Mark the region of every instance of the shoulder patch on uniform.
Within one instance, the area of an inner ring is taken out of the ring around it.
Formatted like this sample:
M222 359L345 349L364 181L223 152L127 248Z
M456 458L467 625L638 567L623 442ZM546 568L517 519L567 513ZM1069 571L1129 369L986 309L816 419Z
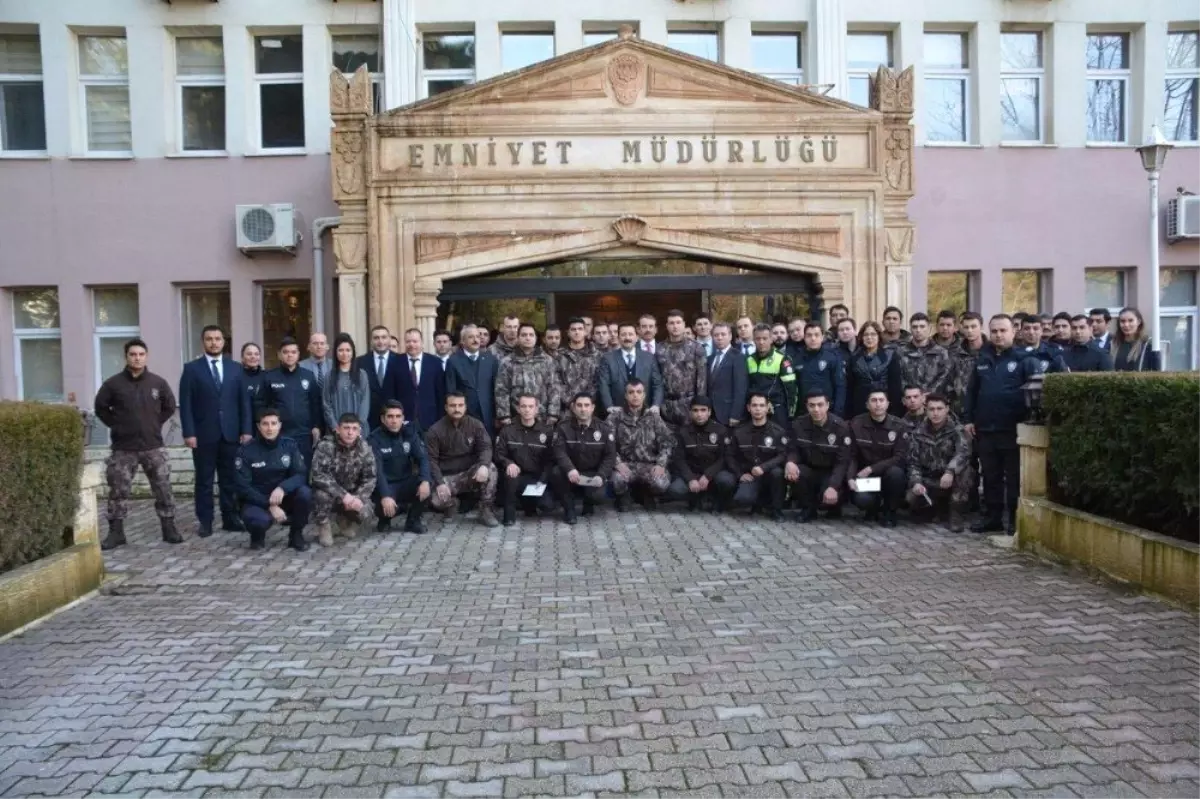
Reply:
M155 388L151 388L151 393L152 399L158 400L160 395L159 393L159 389Z
M1010 361L1007 365L1007 369L1010 373L1016 371L1018 364L1014 361Z
M307 390L310 385L310 381L306 378L302 378L301 383L302 389Z
M547 439L547 435L545 433L541 433L540 435L539 433L539 442L542 443L546 443Z
M243 459L239 456L235 458L235 469L241 469L243 464Z
M595 441L600 441L602 437L601 431L597 430L593 432L593 436ZM611 438L611 433L610 436Z
M782 437L781 436L780 442L783 446L788 444L788 440L786 436Z
M709 436L710 443L716 444L718 439L718 434L712 431Z
M888 434L888 440L894 442L896 439L896 432L894 431L889 431Z
M827 362L823 359L818 361L818 366L820 371L824 371L827 366Z
M615 440L615 436L611 431L608 435L608 439L610 442ZM597 436L599 436L599 433L597 433Z
M833 433L829 433L827 439L829 444L832 445L836 442L837 436Z
M764 439L764 445L767 446L771 446L773 443L773 438L770 436L766 436Z
M284 467L290 466L291 460L291 456L287 454L283 454L280 459L281 462Z
M411 449L411 443L405 440L402 444L402 449L406 454L410 453Z
M848 436L844 438L844 444L848 446L851 444L851 438Z

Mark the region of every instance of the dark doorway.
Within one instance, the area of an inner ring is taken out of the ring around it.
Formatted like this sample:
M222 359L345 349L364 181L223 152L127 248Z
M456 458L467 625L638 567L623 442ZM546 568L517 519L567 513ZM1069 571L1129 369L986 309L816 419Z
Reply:
M571 316L590 316L598 322L635 322L639 314L650 313L662 322L668 310L681 309L689 323L700 313L712 314L714 321L734 322L740 315L767 322L785 321L791 317L819 318L821 311L818 283L809 276L689 259L654 259L620 260L597 259L551 263L482 277L446 281L440 296L438 326L454 330L469 320L496 328L505 315L516 315L542 329L549 323L564 325Z

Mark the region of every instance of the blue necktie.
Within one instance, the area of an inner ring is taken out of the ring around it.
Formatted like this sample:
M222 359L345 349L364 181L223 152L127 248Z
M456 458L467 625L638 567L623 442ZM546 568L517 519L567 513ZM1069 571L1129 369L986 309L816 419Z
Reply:
M212 374L217 390L220 391L222 384L221 375L217 365L217 361L213 358L210 363Z

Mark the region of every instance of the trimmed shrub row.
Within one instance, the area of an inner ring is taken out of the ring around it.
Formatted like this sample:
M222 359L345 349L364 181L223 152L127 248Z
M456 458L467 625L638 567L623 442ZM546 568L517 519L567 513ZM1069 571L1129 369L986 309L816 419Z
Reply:
M55 553L72 542L71 531L77 510L81 465L83 461L83 424L78 410L72 407L26 402L0 402L0 572L4 572Z
M1050 427L1050 493L1053 500L1074 508L1193 542L1200 540L1200 373L1134 373L1049 374L1045 380L1043 401Z

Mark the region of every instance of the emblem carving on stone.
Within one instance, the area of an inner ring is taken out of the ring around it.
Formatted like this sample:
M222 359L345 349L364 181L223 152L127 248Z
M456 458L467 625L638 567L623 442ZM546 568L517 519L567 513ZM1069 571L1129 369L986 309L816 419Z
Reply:
M914 229L910 227L897 227L893 228L886 228L887 249L890 260L896 263L907 263L911 261L913 248Z
M625 215L616 220L612 225L622 244L632 245L639 243L649 226L646 222L639 217L632 215Z
M869 76L870 90L870 107L881 112L911 115L913 111L913 87L914 77L913 68L910 66L902 71L898 71L881 66L874 75Z
M886 154L883 172L889 188L896 191L907 191L911 189L911 180L912 132L910 127L897 127L890 130L884 143Z
M365 270L365 266L367 246L367 235L359 233L345 233L337 230L334 235L334 250L338 273L349 272L360 272Z
M607 73L614 97L619 104L626 106L634 104L643 91L645 80L645 63L638 57L630 53L624 53L616 56L608 63Z
M337 131L334 136L334 173L338 188L343 194L352 196L360 194L363 188L363 158L365 146L365 136L361 131Z

